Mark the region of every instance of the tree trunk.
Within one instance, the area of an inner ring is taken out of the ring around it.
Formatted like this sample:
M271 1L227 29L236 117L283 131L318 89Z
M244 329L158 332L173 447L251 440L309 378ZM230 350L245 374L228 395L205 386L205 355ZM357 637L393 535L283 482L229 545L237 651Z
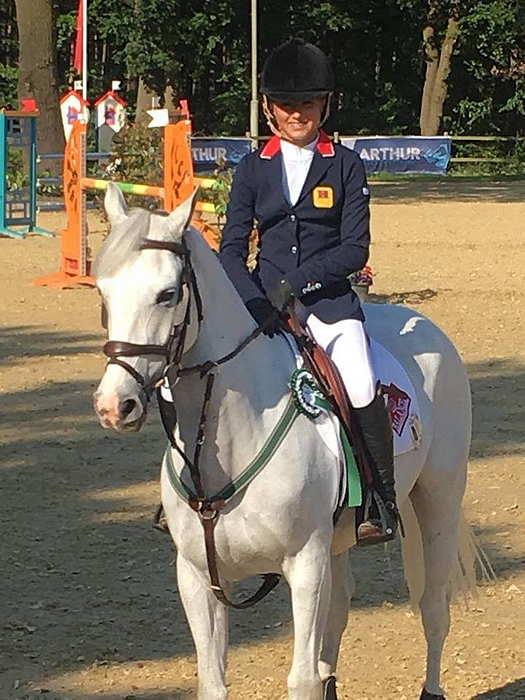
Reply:
M458 5L455 1L451 3L445 35L440 48L438 42L434 21L439 5L439 0L431 0L429 7L428 22L423 31L423 36L426 64L426 69L420 113L420 131L422 136L434 136L438 134L443 113L443 108L448 89L447 80L450 70L450 64L454 46L459 31Z
M158 94L148 88L143 78L139 77L136 105L135 122L139 122L145 120L149 122L149 116L145 114L147 110L151 110L153 108L154 98L158 98Z
M26 97L35 99L39 109L38 128L38 153L64 153L64 138L59 105L58 78L54 29L53 0L15 0L19 38L19 66L18 93L19 99ZM56 173L60 173L62 169L62 161L49 161L49 169Z

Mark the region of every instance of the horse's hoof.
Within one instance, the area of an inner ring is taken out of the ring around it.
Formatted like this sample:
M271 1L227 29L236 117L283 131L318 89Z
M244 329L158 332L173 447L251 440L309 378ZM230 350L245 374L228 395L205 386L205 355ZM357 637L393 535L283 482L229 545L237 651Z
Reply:
M446 700L445 696L443 695L439 695L430 693L425 689L427 688L423 688L420 698L420 700Z
M335 676L330 676L323 681L323 700L337 700L336 685L336 680Z

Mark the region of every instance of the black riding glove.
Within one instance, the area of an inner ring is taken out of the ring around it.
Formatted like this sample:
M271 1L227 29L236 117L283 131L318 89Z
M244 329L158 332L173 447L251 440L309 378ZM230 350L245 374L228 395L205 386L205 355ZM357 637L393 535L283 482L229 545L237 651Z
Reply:
M279 281L279 283L266 295L275 308L281 313L292 301L294 296L289 282L285 277Z
M271 338L285 328L284 323L275 307L266 299L260 298L256 298L247 302L246 306L248 310L257 323L262 329L264 334Z

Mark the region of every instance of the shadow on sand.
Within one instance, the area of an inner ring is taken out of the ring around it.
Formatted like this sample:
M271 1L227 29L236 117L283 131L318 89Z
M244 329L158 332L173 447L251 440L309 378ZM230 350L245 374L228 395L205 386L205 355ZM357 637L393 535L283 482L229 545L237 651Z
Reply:
M465 202L476 201L509 203L510 202L523 202L525 198L525 179L510 177L456 177L452 176L440 177L417 177L396 178L392 180L370 179L372 203L383 204L393 203L400 204L412 204L424 201L429 202L452 201Z
M504 686L472 697L471 700L523 700L525 697L525 677L509 683Z
M133 662L193 654L193 646L175 584L171 540L150 527L158 496L159 467L165 440L156 415L152 415L143 433L124 437L101 430L92 410L93 381L83 380L48 384L34 390L15 390L2 396L0 456L2 489L0 558L6 583L0 600L5 642L1 643L0 668L0 687L9 689L6 699L23 697L12 692L13 678L62 674L102 662ZM508 420L518 420L509 410L525 396L525 369L509 360L476 365L467 368L471 376L475 410L473 450L477 459L509 451L525 455L525 439L510 446L505 431L497 428ZM398 544L394 545L386 559L383 548L355 553L353 564L358 585L354 606L372 609L387 601L395 606L408 600ZM231 645L246 645L287 632L291 621L288 588L282 583L275 593L254 609L231 614ZM33 346L32 354L43 355L66 351L91 352L92 335L76 338L73 348L68 334L44 334L17 328L18 338L23 347ZM489 556L500 577L525 563L509 551L488 549ZM475 700L512 700L525 696L522 681ZM184 698L186 690L165 693L154 691L148 699ZM254 580L239 584L235 594L242 597L253 590ZM507 401L502 405L493 386L506 387ZM0 354L16 363L16 353L5 346ZM480 533L493 540L493 532ZM83 693L78 700L90 700Z

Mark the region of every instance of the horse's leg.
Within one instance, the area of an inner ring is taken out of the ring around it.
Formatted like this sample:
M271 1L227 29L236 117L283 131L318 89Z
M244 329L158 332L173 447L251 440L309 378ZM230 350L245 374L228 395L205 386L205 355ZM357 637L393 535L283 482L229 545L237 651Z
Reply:
M465 482L465 469L456 474L444 473L437 478L428 478L423 471L410 495L411 500L420 526L424 553L425 578L423 594L420 603L420 607L427 646L427 657L426 678L422 698L426 700L444 700L444 692L440 685L441 658L444 644L450 628L449 593L449 582L458 557L458 535L460 511Z
M327 620L322 641L319 670L325 686L325 700L336 700L335 684L330 677L335 677L341 639L347 624L350 603L354 590L354 579L350 569L349 560L349 552L347 551L331 557L331 597Z
M283 572L290 587L291 593L294 629L294 645L292 666L288 678L288 700L322 700L323 692L319 669L319 654L330 598L331 578L329 560L329 542L323 542L313 536L307 545L295 557L286 559L283 563Z
M226 700L228 695L225 680L228 645L228 608L219 602L207 584L201 573L186 558L177 555L177 577L180 594L196 648L198 667L198 696L200 700Z

